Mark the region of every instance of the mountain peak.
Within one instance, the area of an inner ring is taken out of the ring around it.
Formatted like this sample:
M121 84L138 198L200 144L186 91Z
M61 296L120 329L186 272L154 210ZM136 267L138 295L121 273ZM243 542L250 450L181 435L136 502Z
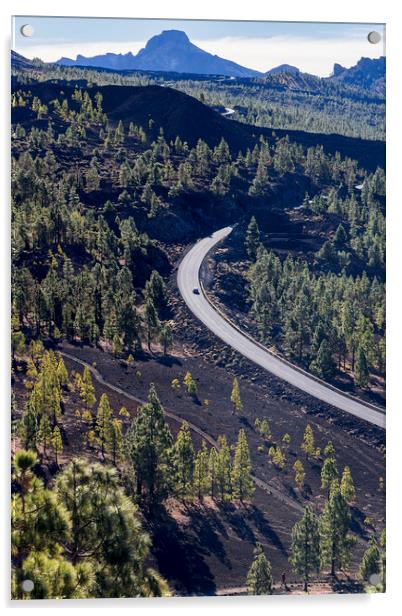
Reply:
M135 56L130 53L124 55L109 53L88 58L79 55L75 61L67 58L61 59L56 63L67 66L72 66L76 65L97 67L118 70L135 70L205 74L223 75L233 77L254 77L262 74L258 71L249 69L229 60L210 54L192 43L185 32L173 29L165 30L149 39L145 46Z
M282 64L280 65L275 67L266 72L267 76L269 74L288 73L292 74L296 74L300 73L300 71L297 67L287 64Z
M148 45L151 40L170 41L181 43L189 43L190 39L184 31L172 29L170 30L163 30L160 34L153 37L148 41Z
M333 67L332 76L336 77L337 76L344 72L347 69L340 64L339 63L335 63Z
M165 30L161 32L161 33L150 38L146 44L145 49L147 51L152 51L159 48L159 47L164 46L185 47L191 45L190 41L186 33L182 31L173 29L171 30ZM141 50L142 53L145 50Z

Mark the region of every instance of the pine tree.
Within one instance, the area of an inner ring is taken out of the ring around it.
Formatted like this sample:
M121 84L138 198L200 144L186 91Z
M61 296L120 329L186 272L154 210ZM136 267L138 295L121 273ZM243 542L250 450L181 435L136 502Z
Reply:
M145 291L146 298L150 298L159 313L166 305L167 301L166 296L166 286L163 279L159 273L155 270L153 270L148 281L146 282Z
M62 357L60 355L60 357L57 364L57 368L56 370L58 379L61 387L66 387L68 383L68 372Z
M112 351L114 356L118 358L122 356L123 350L123 345L121 339L121 338L116 332L113 337L112 344Z
M252 217L246 231L245 240L245 247L248 255L252 261L256 259L258 247L260 243L260 233L258 225L256 220L253 215Z
M122 406L119 411L119 416L126 418L128 418L130 417L130 413L127 409L126 407Z
M305 452L307 459L314 456L315 452L315 441L313 432L312 428L309 423L306 427L303 438L303 441L301 445L301 449Z
M32 471L38 460L36 452L29 450L20 450L16 452L13 463L14 475L21 489L21 510L23 517L26 512L26 497L32 486L34 475Z
M120 144L122 144L124 141L124 128L123 124L121 120L119 120L119 122L116 128L115 133L115 143Z
M110 430L111 419L112 415L112 411L110 405L108 396L104 392L100 399L100 400L97 412L96 421L96 431L99 441L103 458L105 457L105 452L106 444Z
M157 500L164 497L170 490L172 481L171 472L171 464L173 439L168 426L165 421L163 408L158 398L154 383L149 387L148 402L140 407L126 435L126 441L128 454L136 479L136 491L138 496L144 496L151 505Z
M192 486L194 469L195 455L194 448L190 433L189 427L187 422L183 422L173 447L173 459L176 471L176 481L178 494L183 498L190 494Z
M233 492L234 496L242 501L251 498L254 492L254 485L252 477L252 467L248 444L244 429L242 428L239 432L234 457L232 473L232 478Z
M216 498L218 491L218 486L219 464L219 455L215 447L211 447L209 452L208 471L209 489L211 498Z
M172 327L171 323L167 322L165 322L162 326L160 333L160 340L162 344L163 348L163 354L166 356L169 349L171 349L173 344L172 331Z
M56 492L59 503L67 509L71 522L71 537L68 544L71 563L79 563L90 555L95 567L95 575L93 587L93 596L98 597L162 596L168 594L167 584L151 569L146 566L150 545L149 536L143 531L136 508L131 498L127 497L118 479L116 468L99 464L90 464L85 460L75 459L56 478Z
M294 464L293 468L295 472L295 482L298 488L301 489L303 488L305 479L305 473L303 465L301 461L297 459Z
M221 163L228 163L231 159L229 147L227 143L223 137L222 136L220 143L214 148L213 157L216 162Z
M359 571L361 577L364 581L372 583L370 580L370 576L378 576L378 579L381 571L381 562L380 551L376 539L372 536L370 540L369 547L365 551L363 555L362 560L360 564Z
M11 347L12 359L15 360L15 356L22 354L25 349L25 337L21 329L20 319L19 318L16 310L15 303L13 303L11 319Z
M33 405L31 400L29 400L26 405L22 418L19 423L18 428L18 432L22 442L23 447L26 449L36 450L36 445L38 438L38 416Z
M151 342L154 336L159 332L160 324L155 306L151 298L148 298L145 304L145 309L144 313L145 315L145 321L147 338L147 342L148 350L151 351Z
M316 359L312 362L310 367L313 372L325 380L330 380L334 374L336 366L333 358L329 343L326 339L323 339L320 345Z
M369 381L369 373L367 361L366 354L363 348L360 345L357 350L355 364L355 369L354 376L356 385L362 388L367 388Z
M43 452L46 457L47 454L47 447L51 444L52 440L52 432L48 416L47 415L43 415L40 420L39 426L38 439L39 443L43 446Z
M306 507L303 516L300 521L295 524L292 530L291 554L289 560L292 567L295 572L303 576L304 584L304 591L308 592L309 575L314 572L318 573L320 569L320 546L319 523L318 519L315 515L310 507Z
M53 430L52 439L52 445L55 458L56 465L58 465L59 461L59 456L62 454L63 450L63 443L61 434L60 429L58 425L56 425Z
M356 493L355 488L350 469L348 466L345 466L342 476L341 481L340 488L342 496L343 496L348 504L354 501Z
M43 482L35 476L34 467L37 461L36 453L28 450L19 450L15 455L13 462L13 477L19 489L12 496L11 519L12 531L11 538L13 559L12 572L12 595L14 599L28 598L23 590L22 581L28 578L34 582L34 588L29 598L66 598L84 596L88 591L87 583L89 579L84 577L84 570L72 570L72 566L64 559L62 545L69 541L71 525L68 513L64 506L57 501L53 492L44 488ZM53 580L45 577L49 572L49 567L40 567L40 560L49 558L49 555L58 561L61 579Z
M198 452L195 459L193 479L193 489L194 493L198 498L200 500L207 494L208 490L208 466L209 456L205 441L203 439L202 445Z
M332 441L328 441L328 442L325 448L324 449L324 455L327 457L335 457L335 449L333 445Z
M336 459L331 456L325 458L321 471L321 488L323 489L328 488L328 496L329 494L331 485L333 480L337 479L338 473L336 463Z
M90 562L82 562L75 566L71 563L61 554L49 555L49 553L32 551L25 560L15 580L13 597L23 599L77 599L90 597L93 584L93 569ZM29 580L33 582L33 591L20 596L23 580Z
M258 196L263 195L267 188L269 179L268 176L266 164L264 157L260 156L257 167L256 173L254 178L250 186L249 190L249 194L254 196Z
M60 385L57 373L57 362L55 354L50 352L46 352L41 359L37 378L35 382L30 396L29 403L33 412L38 417L47 414L52 420L55 425L61 416L61 402L62 398Z
M233 381L233 385L230 399L233 405L236 412L240 412L243 408L243 406L241 398L240 389L238 379L235 377Z
M181 386L179 380L177 378L173 378L171 382L171 387L173 391L179 391Z
M183 383L186 387L187 391L192 397L196 397L197 393L197 385L190 372L187 372L183 380Z
M273 448L272 456L272 460L276 467L282 470L285 468L285 457L280 447L278 446L277 446Z
M339 225L334 236L333 243L334 241L335 246L340 249L344 247L347 241L347 234L343 225L339 223Z
M232 495L232 470L230 450L229 446L227 442L226 436L218 436L218 443L219 447L218 452L217 483L221 500L225 500L227 497Z
M123 439L121 425L121 420L115 418L110 421L106 436L105 448L107 453L111 456L113 465L116 466L122 460L123 450Z
M322 567L330 565L330 573L334 576L339 568L343 568L347 566L350 556L350 548L354 539L349 535L350 513L348 505L341 493L338 480L334 480L331 485L329 498L320 517L320 558Z
M269 423L266 419L261 420L257 418L254 425L256 430L265 440L270 441L273 439Z
M95 389L92 382L91 373L88 367L86 365L84 368L82 377L79 381L79 389L80 397L83 401L85 410L91 411L96 402Z
M273 585L272 568L270 563L267 559L265 555L261 544L257 543L254 553L254 559L247 576L247 586L249 595L271 595L273 591Z

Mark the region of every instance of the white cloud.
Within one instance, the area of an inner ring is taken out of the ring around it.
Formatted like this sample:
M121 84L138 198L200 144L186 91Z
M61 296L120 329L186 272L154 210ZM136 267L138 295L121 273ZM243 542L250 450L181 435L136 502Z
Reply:
M116 53L126 53L130 51L135 55L146 43L146 41L129 41L117 42L103 41L88 43L82 42L70 43L66 42L53 44L42 44L22 46L15 46L14 50L30 59L37 57L47 62L52 62L64 57L68 57L74 59L79 54L89 57L109 52Z
M280 64L285 63L295 65L303 71L322 76L328 76L332 70L335 61L347 67L354 65L361 56L378 57L384 54L384 47L382 43L375 45L370 44L364 36L334 39L335 38L322 39L288 36L275 36L268 38L227 37L217 39L201 40L193 40L194 44L208 52L236 62L244 66L264 72ZM16 51L29 58L38 57L45 61L55 61L63 56L75 59L77 53L89 57L107 52L120 53L126 53L130 51L134 54L146 45L146 41L103 41L88 43L70 43L66 42L54 44L29 44L19 47L14 47Z
M383 44L374 45L370 44L365 37L345 39L321 39L284 36L267 38L250 38L230 37L213 40L194 41L195 44L209 52L234 61L247 67L264 72L278 65L285 63L295 65L303 71L322 76L328 76L332 70L334 61L348 67L353 66L360 57L378 57L384 54Z

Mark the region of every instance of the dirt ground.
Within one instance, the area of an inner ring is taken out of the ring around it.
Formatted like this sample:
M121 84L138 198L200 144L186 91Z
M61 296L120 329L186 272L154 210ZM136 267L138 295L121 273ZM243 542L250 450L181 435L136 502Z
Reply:
M99 349L69 345L65 343L59 349L91 364L96 361L96 369L104 379L141 400L146 399L150 382L155 383L162 405L180 418L190 421L214 438L225 433L230 443L234 444L239 430L242 426L247 434L255 475L278 492L271 494L257 487L252 504L189 503L184 505L171 501L161 508L154 520L146 522L153 539L153 554L158 568L178 594L214 594L223 588L242 587L251 561L256 540L262 543L271 562L275 581L280 581L282 572L286 570L289 583L298 579L291 572L287 561L291 529L300 516L302 506L310 502L318 511L325 502L326 494L320 487L320 461L307 461L300 447L304 431L308 423L313 427L317 447L323 449L330 439L334 444L339 472L348 464L355 483L357 495L352 511L352 531L360 538L353 550L350 571L356 571L365 543L374 531L379 532L385 524L385 494L379 490L379 479L385 475L384 456L380 448L365 442L357 434L349 433L324 417L308 413L306 406L295 404L271 392L268 387L245 378L240 381L243 412L234 415L230 399L233 377L227 370L216 366L213 362L183 352L167 358L143 354L135 359L134 365L127 369L125 364ZM254 429L255 417L268 419L275 442L280 443L284 432L291 436L290 445L285 449L286 465L283 471L277 470L268 458L268 447ZM69 457L83 454L83 444L73 419L74 405L73 399L65 408L63 441L65 449L61 463L67 461ZM124 404L133 416L137 406L135 402L94 381L97 397L106 391L115 412ZM196 380L199 399L194 401L182 389L177 393L172 390L170 383L175 377L181 382L188 369ZM306 486L302 493L295 488L293 466L297 458L302 459L306 474ZM67 369L83 370L81 366L65 358ZM173 434L177 433L179 421L167 418ZM199 446L202 437L192 431L195 446ZM16 386L17 398L24 393L17 378ZM287 499L284 503L277 494Z

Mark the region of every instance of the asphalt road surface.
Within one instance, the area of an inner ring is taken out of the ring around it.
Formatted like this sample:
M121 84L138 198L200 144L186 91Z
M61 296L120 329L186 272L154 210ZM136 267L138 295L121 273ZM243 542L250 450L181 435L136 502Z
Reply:
M204 294L200 281L200 268L205 257L214 246L230 234L232 227L227 227L217 231L210 236L197 242L184 257L178 269L177 279L179 290L189 309L212 332L224 342L250 360L271 373L310 395L330 405L364 420L370 423L385 429L385 411L375 406L351 397L315 378L285 361L272 354L233 326L213 307ZM196 289L200 293L193 293Z
M222 114L222 116L229 116L235 113L235 110L231 108L225 107L225 111Z

